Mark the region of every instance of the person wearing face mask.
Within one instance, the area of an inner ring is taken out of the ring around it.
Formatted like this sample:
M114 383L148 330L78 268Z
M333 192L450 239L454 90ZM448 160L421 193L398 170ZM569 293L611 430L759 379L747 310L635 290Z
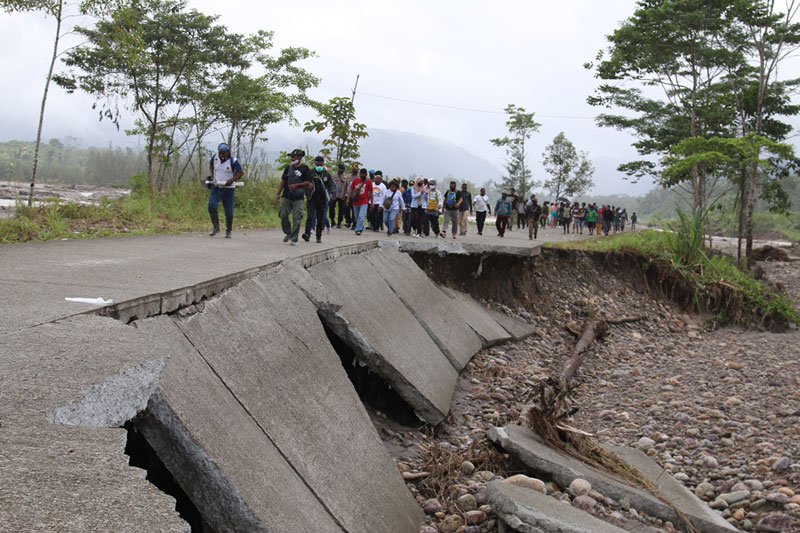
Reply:
M504 234L508 226L509 218L513 211L513 205L511 200L510 200L506 191L502 191L501 198L497 200L495 208L496 221L496 225L499 237L504 237Z
M428 186L429 190L427 200L425 207L425 220L422 229L425 237L429 236L429 231L432 231L435 238L439 233L439 222L440 210L442 203L442 195L437 189L436 181L431 179Z
M295 246L299 236L299 232L303 217L303 202L306 190L312 187L310 168L301 162L306 153L298 148L290 153L291 163L284 168L275 201L281 200L279 213L282 229L285 235L283 241Z
M212 156L210 163L211 179L213 183L210 187L210 193L208 205L208 210L212 223L212 230L208 235L213 236L220 232L219 224L218 205L221 199L225 215L226 229L225 238L231 238L233 216L234 210L234 198L235 184L243 175L243 170L238 160L232 156L229 146L222 142L218 147L218 154Z
M354 222L353 227L356 235L361 235L364 229L364 221L368 208L372 203L373 197L372 182L368 177L367 169L363 168L359 170L359 175L352 181L348 190L348 195L347 202L353 206L354 215L353 218Z
M302 237L307 243L310 239L312 228L315 224L316 232L316 242L321 243L322 230L325 225L324 223L325 209L328 201L333 197L335 190L332 179L324 167L324 157L318 156L314 160L315 166L311 176L311 180L313 185L311 195L308 199L308 213L305 226L305 231Z

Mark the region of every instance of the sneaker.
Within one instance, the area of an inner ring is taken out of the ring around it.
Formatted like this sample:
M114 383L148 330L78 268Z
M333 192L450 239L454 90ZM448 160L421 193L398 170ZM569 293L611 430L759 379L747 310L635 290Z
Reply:
M331 227L327 227L326 230L327 234L330 234L331 230Z
M210 233L209 232L209 236L215 236L220 231L218 227L214 227Z
M446 238L446 233L444 232L440 232L439 235L440 237L445 238Z
M289 242L290 238L290 234L286 234L283 239L284 244L285 243Z
M454 234L452 237L452 239L456 240L454 239L456 239L456 235Z
M292 239L290 243L291 246L295 246L297 244L297 240L296 239Z
M359 236L363 233L361 231L357 231L356 230L355 235Z
M231 237L231 230L226 230L225 234L225 238L228 239L232 238Z
M310 238L310 235L306 233L302 234L303 241L309 242Z
M482 235L482 232L477 232L477 235Z
M321 237L317 237L316 239L316 243L321 243L322 241L321 242Z
M337 229L340 229L342 226L342 224L340 223L336 225Z
M387 236L390 237L393 235L393 232L387 232Z

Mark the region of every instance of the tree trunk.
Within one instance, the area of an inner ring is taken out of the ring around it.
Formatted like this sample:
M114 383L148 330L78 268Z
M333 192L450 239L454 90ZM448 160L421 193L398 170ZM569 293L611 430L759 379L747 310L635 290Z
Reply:
M62 22L63 0L59 0L56 15L57 23L53 47L53 51L44 89L41 105L32 168L32 172L28 200L28 207L32 206L38 161L46 102L50 83L52 78L54 67L57 57Z
M562 371L561 377L565 383L569 384L573 378L576 371L584 361L586 352L588 348L594 341L598 337L604 335L608 328L608 324L606 320L602 319L588 319L585 323L581 334L573 350L570 358L565 365Z
M747 267L750 269L752 261L753 239L753 216L757 182L758 170L758 163L753 163L750 170L747 204L746 223L746 258Z
M742 245L744 226L745 204L746 180L746 172L743 168L740 173L739 195L738 214L737 245L737 266L742 267Z

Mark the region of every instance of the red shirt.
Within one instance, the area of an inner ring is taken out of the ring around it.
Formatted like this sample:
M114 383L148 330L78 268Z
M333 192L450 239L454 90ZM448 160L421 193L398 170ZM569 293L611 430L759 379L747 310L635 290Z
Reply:
M352 204L356 206L364 205L368 204L372 196L373 189L373 185L371 180L367 179L362 181L360 177L354 179L351 184L352 190L356 190L363 182L365 184L361 189L357 199Z

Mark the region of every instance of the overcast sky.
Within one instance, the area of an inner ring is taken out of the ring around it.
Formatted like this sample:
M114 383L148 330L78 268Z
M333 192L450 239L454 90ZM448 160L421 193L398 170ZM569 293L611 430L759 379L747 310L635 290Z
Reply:
M357 74L361 74L355 101L358 119L372 127L407 131L450 140L502 168L504 151L491 145L487 139L505 135L503 108L510 102L534 112L542 125L529 144L535 180L545 177L540 164L542 150L561 131L596 162L596 192L643 194L652 184L632 185L614 170L618 164L635 158L630 135L596 127L592 118L598 111L585 103L598 82L583 67L605 44L605 37L634 11L635 0L496 1L461 0L351 1L309 0L302 2L277 2L189 0L189 5L205 13L221 15L221 22L234 31L249 34L259 29L274 30L277 47L306 46L319 55L303 65L323 79L321 85L310 94L319 101L349 94ZM0 46L3 51L0 91L5 105L0 120L0 139L34 139L43 82L52 44L53 22L37 14L0 14ZM46 115L44 139L69 135L84 139L84 144L142 144L117 132L109 123L98 123L88 95L65 95L58 87L52 87ZM487 111L476 112L405 103L372 95ZM301 122L313 117L306 112L298 112Z

